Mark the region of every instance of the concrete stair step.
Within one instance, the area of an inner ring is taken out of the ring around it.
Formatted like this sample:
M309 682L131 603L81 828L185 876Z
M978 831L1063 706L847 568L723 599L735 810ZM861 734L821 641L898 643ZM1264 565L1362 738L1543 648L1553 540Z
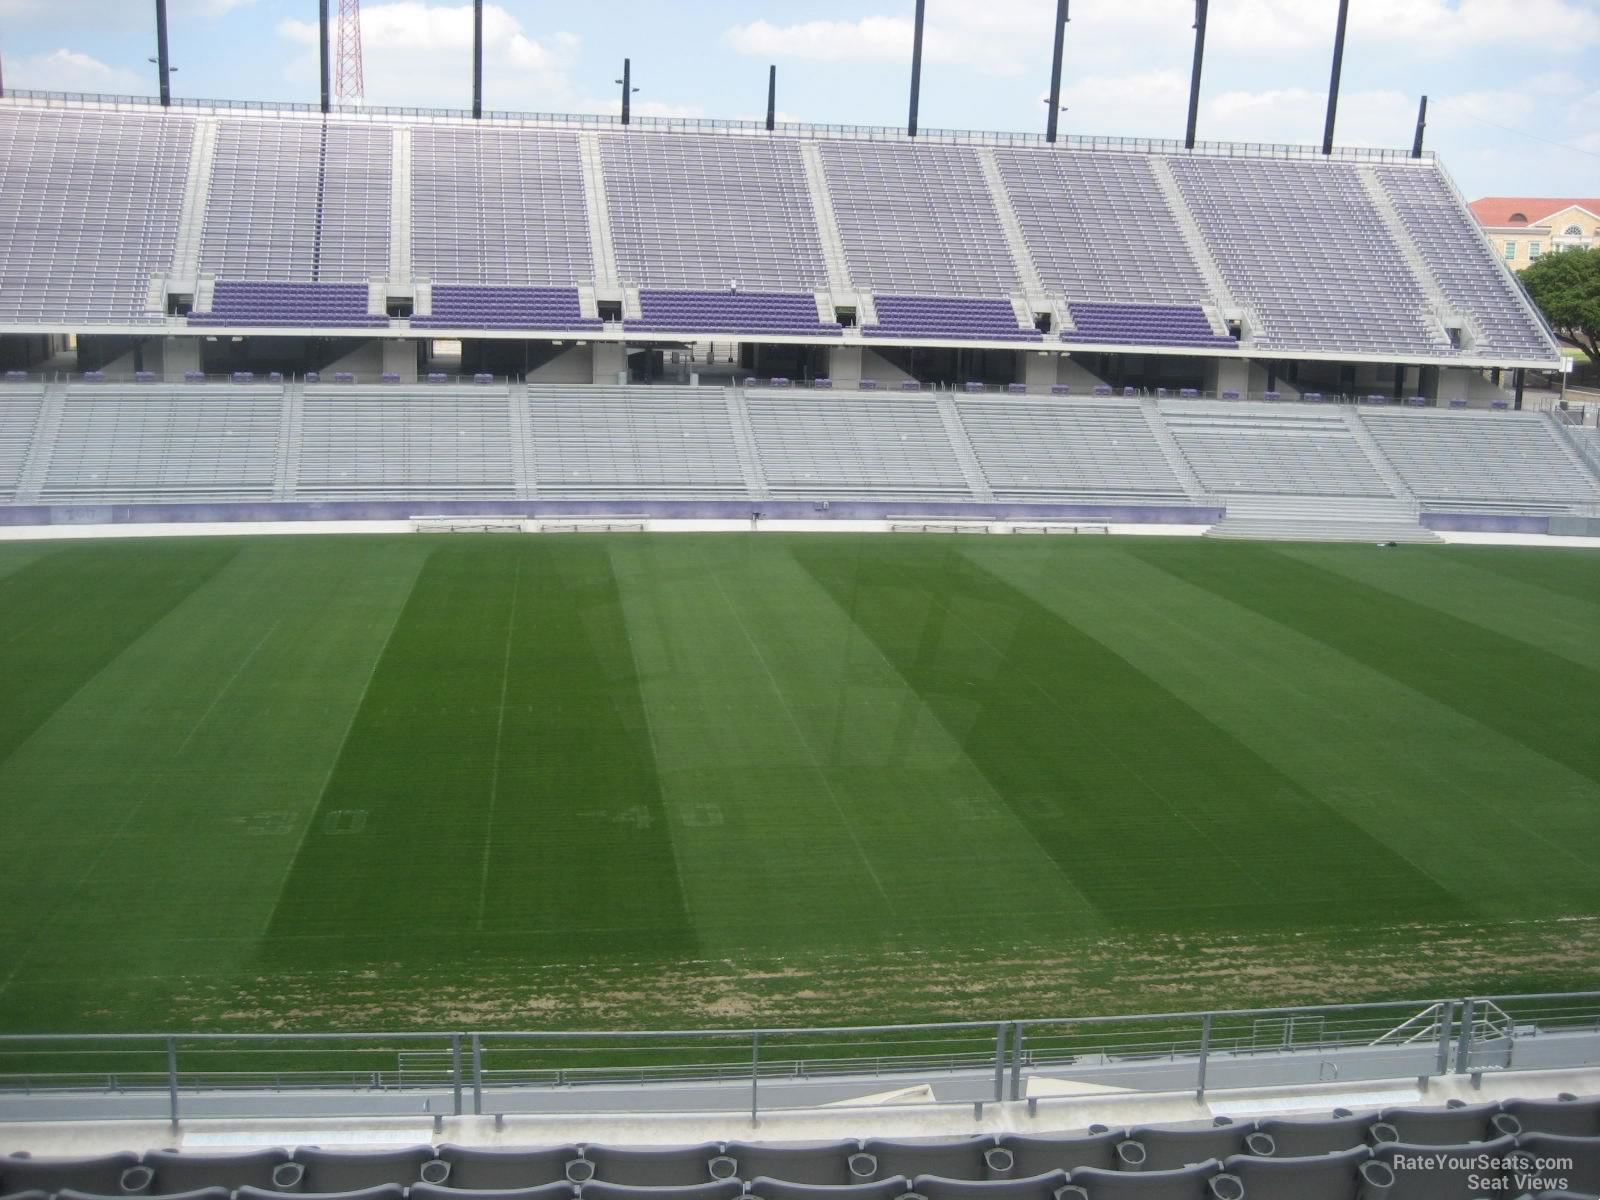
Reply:
M1443 540L1436 533L1414 522L1360 521L1309 521L1260 517L1225 519L1205 532L1204 536L1221 539L1338 542L1390 542L1416 544L1440 544Z

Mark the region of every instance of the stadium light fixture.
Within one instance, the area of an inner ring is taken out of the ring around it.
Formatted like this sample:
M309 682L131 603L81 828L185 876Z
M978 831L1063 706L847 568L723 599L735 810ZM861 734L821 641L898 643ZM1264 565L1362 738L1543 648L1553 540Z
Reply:
M621 123L627 126L630 122L631 95L638 92L639 88L631 86L631 59L625 57L622 78L613 81L622 88L621 113Z
M1194 43L1185 142L1186 149L1193 149L1196 139L1199 97L1201 83L1208 10L1208 0L1195 0Z
M159 100L163 107L170 106L170 77L174 69L170 67L170 60L168 46L168 30L166 0L156 0L155 7L157 46L157 57L151 60L158 68Z

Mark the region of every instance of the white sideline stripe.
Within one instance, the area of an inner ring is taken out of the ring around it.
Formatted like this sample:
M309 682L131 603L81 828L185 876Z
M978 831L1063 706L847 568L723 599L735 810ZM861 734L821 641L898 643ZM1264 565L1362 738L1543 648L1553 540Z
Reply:
M1214 1115L1233 1115L1318 1111L1328 1115L1337 1106L1357 1111L1387 1107L1397 1104L1416 1104L1424 1101L1421 1092L1415 1087L1371 1092L1249 1098L1209 1102L1208 1107Z
M219 1147L303 1146L400 1144L405 1145L431 1144L432 1126L422 1125L411 1128L339 1129L247 1130L225 1132L184 1132L180 1143L184 1148Z

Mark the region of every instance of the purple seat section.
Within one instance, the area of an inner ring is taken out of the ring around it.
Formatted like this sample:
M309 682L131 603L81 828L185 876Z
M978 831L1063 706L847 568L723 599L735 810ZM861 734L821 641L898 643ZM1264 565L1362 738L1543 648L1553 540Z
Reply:
M504 287L435 285L432 292L432 311L430 315L411 317L411 326L418 328L470 328L568 330L601 330L602 320L582 317L578 289L558 287Z
M1196 305L1143 305L1088 303L1068 303L1075 329L1061 332L1063 341L1139 345L1168 345L1225 348L1237 348L1234 338L1215 334L1202 308Z
M1039 331L1021 329L1010 300L915 296L875 296L878 324L862 326L862 334L869 337L924 337L1041 342L1043 336Z
M211 311L204 313L189 313L189 325L268 325L346 327L382 327L388 325L388 317L368 313L369 291L364 284L256 282L218 280L215 285Z
M649 289L640 291L641 319L624 322L628 331L709 331L751 335L769 334L811 336L840 334L843 328L836 323L820 321L814 295L802 292L719 292Z

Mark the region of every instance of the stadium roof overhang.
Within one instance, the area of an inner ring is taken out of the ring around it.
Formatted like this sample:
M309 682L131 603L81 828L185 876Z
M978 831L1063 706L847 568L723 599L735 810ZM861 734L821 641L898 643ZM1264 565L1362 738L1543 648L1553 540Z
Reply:
M10 325L0 329L0 334L45 334L91 336L173 337L216 340L242 338L323 338L412 341L465 339L551 342L564 345L619 343L640 347L672 347L699 342L743 342L777 345L848 347L882 350L890 348L1006 350L1048 354L1119 354L1179 358L1427 365L1476 369L1527 369L1552 372L1563 368L1560 356L1544 359L1463 355L1435 356L1257 346L1242 342L1238 349L1103 343L1075 343L1070 340L1019 341L964 338L903 338L782 335L759 336L716 330L644 333L617 328L598 331L413 327L398 319L385 331L369 327L208 325L201 329L162 321L91 325L61 324Z

